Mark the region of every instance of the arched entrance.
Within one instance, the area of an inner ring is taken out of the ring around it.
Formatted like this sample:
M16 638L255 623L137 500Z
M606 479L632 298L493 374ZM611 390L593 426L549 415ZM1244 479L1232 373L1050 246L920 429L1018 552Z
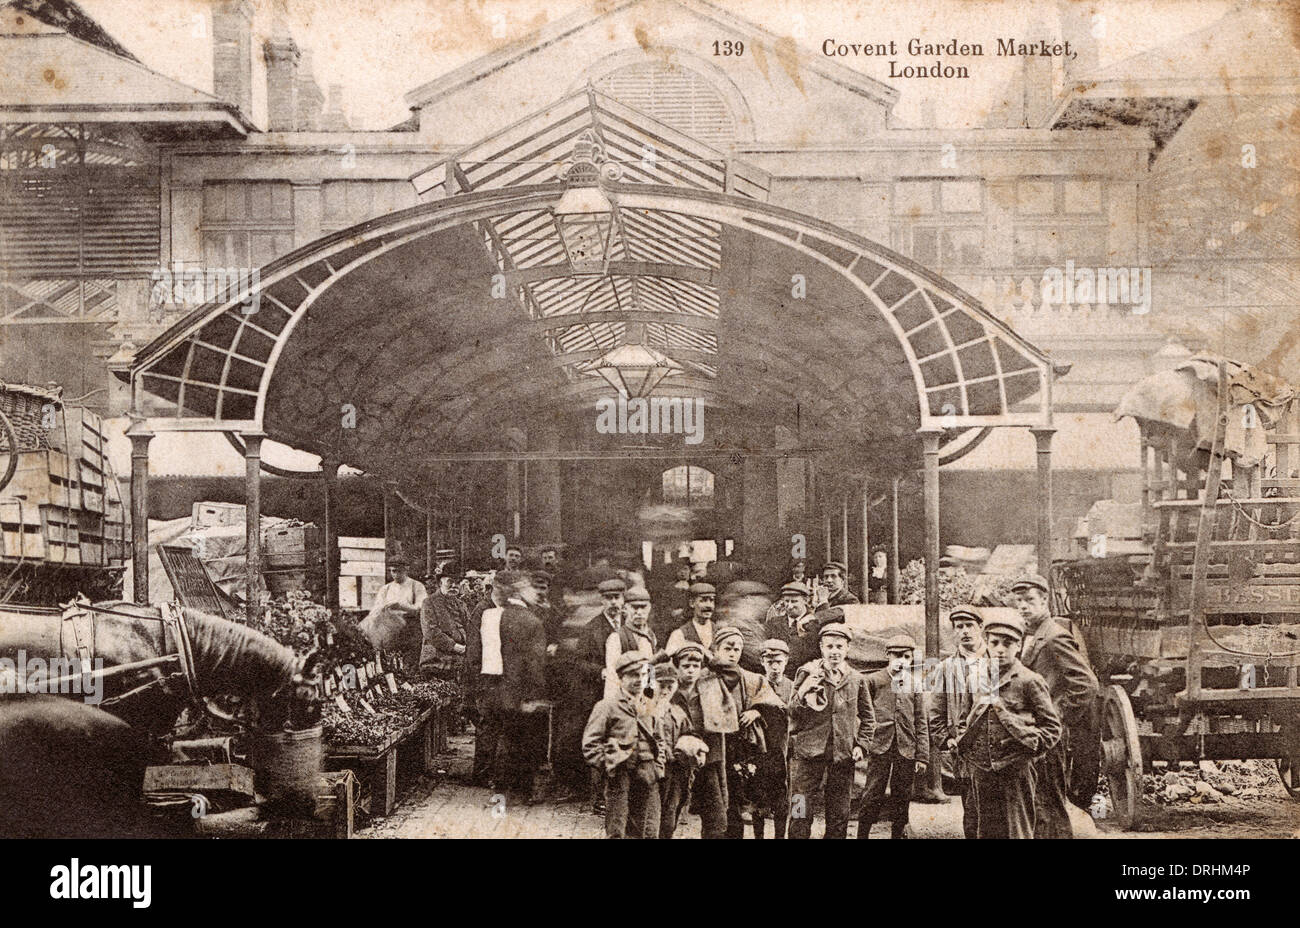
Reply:
M745 486L742 536L755 551L794 529L816 537L830 510L806 504L781 508L782 470L802 469L824 500L845 497L843 547L847 552L847 494L925 462L928 564L938 563L937 471L943 446L956 448L994 426L1029 427L1040 434L1043 487L1050 519L1047 460L1054 364L961 290L899 254L820 220L763 202L761 183L735 161L588 89L414 177L429 202L325 237L264 267L255 286L202 307L138 354L132 366L136 482L145 483L148 436L160 429L241 432L248 461L250 527L255 525L259 443L263 435L383 477L416 496L451 465L505 466L505 531L522 530L520 464L537 471L547 498L537 504L558 517L562 461L723 462L738 470ZM637 402L661 413L663 428L631 428ZM599 403L623 403L616 430L601 427ZM937 640L937 586L932 579L927 612ZM691 412L703 428L679 427Z

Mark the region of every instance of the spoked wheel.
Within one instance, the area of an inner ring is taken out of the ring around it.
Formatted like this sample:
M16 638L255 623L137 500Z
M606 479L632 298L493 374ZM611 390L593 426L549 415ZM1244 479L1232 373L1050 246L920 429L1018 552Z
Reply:
M0 411L0 491L4 490L13 478L18 464L19 453L17 436L9 419L4 413Z
M1120 685L1111 684L1105 688L1102 725L1102 770L1107 778L1112 804L1112 817L1124 830L1132 830L1138 822L1138 812L1142 795L1142 776L1143 764L1137 724L1128 695Z
M1278 772L1283 785L1291 798L1300 800L1300 756L1286 758L1279 758L1276 762Z

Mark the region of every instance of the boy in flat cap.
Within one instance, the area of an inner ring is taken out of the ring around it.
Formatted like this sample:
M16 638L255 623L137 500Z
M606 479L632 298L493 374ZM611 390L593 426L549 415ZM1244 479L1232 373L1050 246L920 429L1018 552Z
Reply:
M705 721L710 705L720 701L719 694L713 690L706 696L701 681L705 667L706 651L698 642L686 642L671 652L671 659L678 672L678 689L672 700L686 716L689 733L700 742L677 769L679 776L666 781L660 833L661 838L671 838L684 808L691 799L702 820L702 838L720 838L725 836L727 824L727 791L723 751L723 735L706 729Z
M922 692L913 670L915 642L909 635L897 635L886 641L887 667L868 676L876 723L871 742L863 801L859 815L857 838L866 839L885 805L887 786L892 838L908 837L909 811L916 768L928 764L930 743L927 714Z
M793 840L810 838L813 801L816 792L824 789L827 838L846 839L855 762L863 758L870 746L875 723L870 687L865 677L847 664L847 652L852 633L847 625L832 622L819 630L821 658L803 665L796 674L789 704L793 756L790 767L790 816L789 835Z
M1091 766L1091 778L1083 803L1088 801L1097 781L1097 754L1100 750L1097 720L1098 682L1067 619L1051 616L1048 582L1042 577L1032 573L1016 580L1011 588L1017 610L1025 625L1026 634L1021 662L1045 680L1064 727L1060 742L1037 763L1035 836L1043 838L1069 838L1073 836L1067 808L1071 755L1078 752Z
M961 724L957 747L960 757L972 769L975 800L977 804L977 838L1034 838L1035 760L1049 752L1060 740L1063 727L1044 679L1020 663L1019 655L1024 635L1024 623L1017 617L987 619L984 624L985 645L996 667L996 681L990 681L991 692L974 693L971 710Z
M932 751L930 784L936 791L941 788L941 751L951 755L956 794L962 797L964 835L971 840L977 834L976 805L971 782L972 773L969 764L956 755L955 747L960 725L970 710L973 695L988 684L989 670L983 635L983 615L975 606L956 606L949 615L956 644L956 652L940 660L931 697L929 721Z
M707 651L712 649L714 642L714 627L713 618L716 606L716 589L713 584L702 581L692 582L689 589L691 618L672 632L665 647L669 654L673 653L684 643L689 641L700 644Z
M788 770L787 761L788 735L779 738L770 730L767 734L767 749L757 760L757 772L753 779L755 807L753 813L753 832L755 838L764 838L767 818L773 820L773 838L782 839L786 834L787 818ZM785 674L790 649L786 642L778 637L763 641L760 651L766 681L783 705L787 705L793 693L793 683Z
M688 803L695 770L705 762L707 749L703 741L692 735L690 719L685 710L675 699L681 677L676 666L669 662L654 664L655 712L660 717L665 747L665 769L660 784L661 813L658 838L672 839L682 810ZM696 655L692 678L692 684L702 668L701 655Z
M606 645L610 636L621 628L625 609L624 602L626 583L620 578L607 578L596 585L601 601L601 611L582 628L576 642L572 665L571 693L562 706L561 737L575 746L580 743L584 726L596 702L604 697L606 670ZM598 769L593 771L589 789L593 813L602 814L604 810L604 774Z
M653 659L657 651L656 635L649 625L651 605L649 594L641 587L625 591L624 598L626 616L620 627L608 635L605 648L606 673L604 698L615 695L619 684L614 667L620 656L626 653L638 653L648 659Z
M593 709L584 731L582 743L583 755L589 764L603 770L607 778L605 824L606 836L610 838L653 838L659 834L660 801L659 782L664 773L665 747L663 742L662 717L657 713L652 699L648 695L651 664L644 656L633 652L620 656L615 667L620 686L617 695L600 700Z
M748 788L757 771L760 756L767 751L769 736L783 743L787 724L785 707L762 675L744 669L739 665L745 642L740 629L733 626L721 626L715 630L713 648L714 658L702 680L705 694L712 694L716 688L718 699L714 730L723 733L722 747L726 766L728 808L726 837L741 838L744 830L743 810L753 801ZM709 730L710 715L706 712L706 730Z

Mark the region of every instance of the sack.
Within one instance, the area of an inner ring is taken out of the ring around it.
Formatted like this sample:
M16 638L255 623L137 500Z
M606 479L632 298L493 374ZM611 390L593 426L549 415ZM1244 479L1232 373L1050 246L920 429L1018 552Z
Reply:
M358 629L370 642L376 650L392 650L401 632L405 629L407 620L401 612L389 606L372 612L358 624Z

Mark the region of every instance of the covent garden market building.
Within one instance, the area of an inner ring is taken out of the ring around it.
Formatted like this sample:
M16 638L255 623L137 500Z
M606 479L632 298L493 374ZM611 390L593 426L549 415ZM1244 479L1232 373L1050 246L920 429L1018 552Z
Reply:
M74 4L29 0L2 8L5 353L13 371L33 356L74 395L94 391L128 437L136 565L146 563L147 521L160 481L200 474L150 460L205 457L241 463L251 571L257 571L257 518L277 445L320 457L309 475L332 548L340 467L382 483L390 517L427 523L430 546L483 548L490 536L641 553L647 510L678 502L697 512L696 533L738 561L782 564L799 538L811 559L844 559L858 578L873 547L938 564L943 545L1011 541L1035 546L1043 574L1089 500L1123 493L1137 467L1137 442L1107 415L1128 384L1201 343L1193 319L1192 270L1155 261L1180 243L1147 233L1157 209L1154 187L1184 185L1195 161L1159 173L1199 115L1218 105L1193 80L1154 99L1099 79L1088 93L1064 91L1051 59L1025 60L985 129L903 128L892 113L900 91L701 0L634 0L577 12L409 92L410 119L385 131L358 131L315 83L307 51L282 27L255 44L249 3L213 5L213 94L152 72ZM1038 286L1045 268L1069 259L1080 265L1156 266L1159 305L1045 304ZM750 53L734 62L708 55L698 36L723 32L744 40ZM186 282L212 268L249 268L196 300ZM927 583L928 646L937 644L938 588L932 571ZM658 432L636 426L641 401L665 417ZM1068 460L1053 507L1053 453ZM265 65L266 95L254 110L253 78ZM134 594L148 596L147 570L135 570ZM600 420L613 402L622 429ZM1085 42L1078 68L1097 65Z

